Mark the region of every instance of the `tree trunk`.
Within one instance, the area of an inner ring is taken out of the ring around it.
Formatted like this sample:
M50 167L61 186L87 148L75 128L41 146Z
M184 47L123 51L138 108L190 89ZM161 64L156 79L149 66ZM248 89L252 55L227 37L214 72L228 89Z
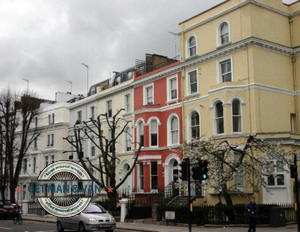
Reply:
M112 212L114 215L117 209L117 200L118 198L117 193L114 188L112 192L108 192L108 196L110 204L110 208L108 210Z
M222 187L223 195L227 205L227 208L225 212L226 216L228 217L229 223L233 223L234 222L235 214L233 208L232 209L233 204L232 199L228 191L227 186L225 183Z

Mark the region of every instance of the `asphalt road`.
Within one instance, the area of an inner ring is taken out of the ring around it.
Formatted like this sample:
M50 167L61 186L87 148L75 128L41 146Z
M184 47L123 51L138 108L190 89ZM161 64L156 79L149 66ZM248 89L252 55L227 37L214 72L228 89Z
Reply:
M35 222L33 221L23 221L22 225L14 224L12 220L0 220L0 232L57 232L56 228L56 224L54 223ZM117 229L113 231L116 232L128 232L128 230L119 230ZM65 232L71 232L71 230L65 230Z

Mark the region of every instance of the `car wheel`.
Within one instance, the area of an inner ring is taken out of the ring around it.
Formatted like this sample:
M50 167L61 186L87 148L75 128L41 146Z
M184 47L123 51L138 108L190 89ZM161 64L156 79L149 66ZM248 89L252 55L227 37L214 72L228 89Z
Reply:
M63 226L61 222L57 222L57 231L60 232L64 232L64 230Z
M86 232L85 228L84 223L81 222L79 225L79 231L82 232Z

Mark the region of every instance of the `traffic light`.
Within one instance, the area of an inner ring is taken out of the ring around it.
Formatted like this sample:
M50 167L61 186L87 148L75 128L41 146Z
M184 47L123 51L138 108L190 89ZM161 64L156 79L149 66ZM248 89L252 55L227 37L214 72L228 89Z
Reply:
M201 180L199 181L206 180L208 177L207 173L208 171L208 167L207 169L208 162L205 160L200 160L198 165L192 168L192 172L193 172L192 176L194 180Z
M290 172L291 178L297 178L298 173L297 172L297 166L295 165L290 165Z
M181 173L181 179L185 181L188 180L188 165L186 161L187 160L183 160L181 164L178 165L182 168L178 171Z
M208 162L205 160L200 160L201 174L201 180L206 180L208 178L208 174L206 173L208 173L208 169L207 165L208 167Z

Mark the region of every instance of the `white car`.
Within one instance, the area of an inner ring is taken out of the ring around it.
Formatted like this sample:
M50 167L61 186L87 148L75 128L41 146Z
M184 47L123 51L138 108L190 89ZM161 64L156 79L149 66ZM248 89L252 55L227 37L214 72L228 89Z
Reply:
M90 203L84 211L83 211L79 214L72 217L63 218L58 216L57 221L57 231L60 232L64 232L64 229L68 229L79 230L80 232L91 231L100 231L113 232L113 231L116 227L116 222L114 218L101 206L97 204L93 203Z

